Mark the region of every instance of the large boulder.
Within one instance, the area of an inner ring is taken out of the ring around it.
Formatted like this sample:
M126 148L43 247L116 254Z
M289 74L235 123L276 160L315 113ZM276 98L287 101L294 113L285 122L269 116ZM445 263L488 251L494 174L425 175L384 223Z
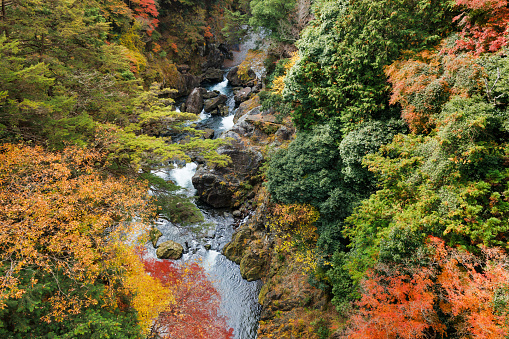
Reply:
M263 161L263 157L260 152L246 148L243 148L239 145L235 146L227 145L219 148L217 153L227 155L231 158L231 163L225 167L214 167L200 166L196 172L192 179L193 184L197 191L197 194L201 200L216 208L225 207L232 207L235 201L235 193L239 190L239 186L244 182L249 181L257 172Z
M247 74L243 75L239 74L239 70L238 66L231 68L227 75L227 78L231 86L246 86L248 82L252 81L252 80L256 79L256 75L254 71L252 69L248 69Z
M157 243L159 239L163 234L160 230L154 227L153 226L149 232L149 239L155 248L156 246L157 248Z
M201 76L202 80L202 84L213 83L224 81L223 80L224 71L220 69L214 68L208 68Z
M160 244L156 251L156 254L159 259L171 259L176 260L181 258L183 253L183 246L180 244L175 242L175 241L170 240Z
M220 104L216 110L217 114L224 117L229 115L229 108L228 106L224 104Z
M205 71L210 68L214 68L218 69L218 68L222 67L225 57L224 49L222 48L217 48L221 46L215 46L217 45L211 43L206 46L204 53L206 55L207 59L201 66L202 66L202 70Z
M190 94L194 88L200 86L201 81L201 77L198 77L189 73L187 73L187 69L181 71L184 73L177 72L177 75L174 80L169 86L178 90L171 97L173 98L185 96Z
M245 101L248 100L251 93L251 89L250 87L246 87L236 92L234 98L236 104L240 104L240 103Z
M186 104L185 108L186 112L198 114L202 111L204 103L203 96L207 91L206 89L199 87L194 89L188 97L185 104Z
M219 95L214 98L209 99L204 102L204 111L208 113L218 108L219 105L224 104L227 100L227 96L223 94L222 94L220 95Z
M207 91L204 95L203 93L203 98L205 99L209 99L214 98L220 95L221 93L219 91L215 90L213 91Z
M239 118L253 110L253 109L258 108L258 112L261 104L260 103L260 101L259 96L254 96L254 97L246 101L241 103L237 109L236 109L234 118L234 122L238 122Z

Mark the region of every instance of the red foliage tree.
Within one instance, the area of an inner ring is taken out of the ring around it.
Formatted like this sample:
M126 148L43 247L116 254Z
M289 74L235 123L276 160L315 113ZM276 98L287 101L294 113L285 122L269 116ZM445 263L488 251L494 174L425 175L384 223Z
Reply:
M153 31L157 28L159 21L157 18L159 14L157 7L154 0L132 0L131 3L134 8L134 17L142 22L147 26L146 30L148 35L151 35Z
M161 281L165 286L171 290L175 300L155 321L151 332L162 338L183 339L187 338L202 339L233 339L233 329L228 329L225 317L218 314L220 296L207 277L203 268L196 263L185 263L179 266L170 261L143 258L146 271Z
M382 268L383 272L371 271L362 283L363 296L361 300L356 304L361 308L350 320L353 327L348 334L348 338L370 339L387 338L423 338L431 332L441 334L445 333L445 326L439 322L434 306L435 295L429 290L433 283L430 278L431 274L428 269L418 270L411 275L402 273L387 266Z
M464 251L453 250L447 247L441 239L431 238L431 245L435 250L434 258L440 265L441 270L437 277L437 283L445 293L442 297L440 304L442 311L450 316L457 325L456 330L463 337L490 339L504 339L509 335L509 312L506 301L509 296L508 281L509 283L508 257L498 249L483 249L482 256L478 257Z
M467 50L472 51L475 55L479 55L485 52L494 52L507 45L508 41L507 36L509 33L509 5L507 0L456 0L456 4L460 6L464 6L471 11L460 14L453 19L458 22L464 27L459 35L463 38L458 41L454 50Z
M386 265L380 264L367 274L361 285L362 289L362 298L356 305L360 308L350 319L350 326L345 334L345 338L413 338L446 337L449 330L464 338L503 339L509 334L509 311L508 307L509 291L508 257L498 249L483 249L482 254L477 256L467 252L447 247L441 239L430 237L429 245L434 253L429 259L429 265L422 267L411 267L396 264ZM446 323L455 328L446 328ZM438 313L439 309L442 314L440 319Z

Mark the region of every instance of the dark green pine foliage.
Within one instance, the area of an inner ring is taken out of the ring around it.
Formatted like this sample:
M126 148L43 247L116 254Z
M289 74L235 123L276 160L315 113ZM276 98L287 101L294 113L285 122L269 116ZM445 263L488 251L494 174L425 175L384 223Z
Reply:
M316 207L320 213L319 228L320 234L319 245L325 253L332 254L342 241L341 230L343 220L352 213L353 209L362 199L366 198L375 191L376 183L374 176L362 165L362 159L366 154L376 152L380 146L390 141L394 135L405 130L403 123L391 120L387 122L373 122L361 124L357 130L350 132L339 145L340 132L337 126L330 125L318 126L308 132L301 132L288 148L280 150L272 156L267 173L267 188L276 201L288 204L293 203L307 203Z
M291 71L285 82L284 98L293 104L293 119L299 129L307 129L316 124L323 123L336 116L344 131L352 130L357 123L370 120L399 116L399 109L389 106L388 99L390 88L383 71L385 67L401 56L404 50L422 50L436 45L446 33L451 32L453 15L450 2L445 0L426 1L422 0L372 1L368 0L352 1L345 0L339 1L322 0L314 4L314 19L303 33L298 44L300 59Z

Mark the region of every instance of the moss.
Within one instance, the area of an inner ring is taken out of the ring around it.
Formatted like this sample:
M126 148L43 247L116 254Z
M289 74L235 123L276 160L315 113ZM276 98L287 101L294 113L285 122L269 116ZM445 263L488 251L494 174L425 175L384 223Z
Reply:
M160 194L156 196L156 203L159 207L160 214L172 222L184 225L196 224L204 221L204 217L200 210L186 197L180 195Z

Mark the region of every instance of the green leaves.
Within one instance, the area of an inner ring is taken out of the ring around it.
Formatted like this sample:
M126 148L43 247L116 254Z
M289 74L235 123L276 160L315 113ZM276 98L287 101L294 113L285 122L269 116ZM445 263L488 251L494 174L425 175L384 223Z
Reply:
M430 8L425 1L400 0L398 1L357 1L346 4L342 1L322 1L315 4L316 18L302 34L302 38L297 44L301 57L287 78L286 82L285 99L292 102L294 110L292 116L298 128L309 129L313 124L322 123L336 116L344 131L351 131L358 122L390 117L399 114L398 110L389 109L388 100L389 88L382 69L399 57L404 49L418 50L437 43L436 38L446 32L452 25L444 19L452 15L447 1L434 0Z

